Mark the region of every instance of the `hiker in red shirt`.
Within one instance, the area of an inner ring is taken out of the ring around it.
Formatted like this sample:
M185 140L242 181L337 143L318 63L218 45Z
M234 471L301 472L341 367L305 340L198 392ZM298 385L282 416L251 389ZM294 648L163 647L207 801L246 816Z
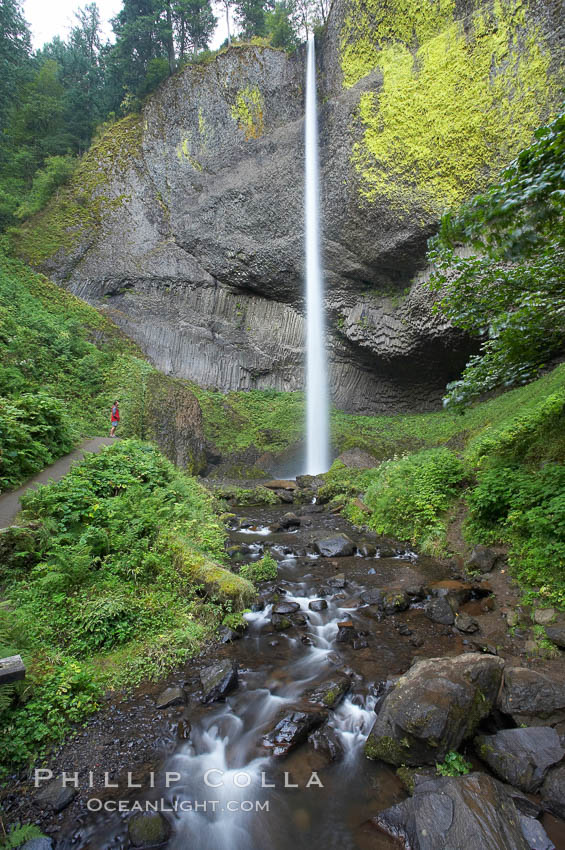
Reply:
M118 401L114 401L111 413L111 424L110 437L115 437L115 430L119 423L120 419L119 409L118 405Z

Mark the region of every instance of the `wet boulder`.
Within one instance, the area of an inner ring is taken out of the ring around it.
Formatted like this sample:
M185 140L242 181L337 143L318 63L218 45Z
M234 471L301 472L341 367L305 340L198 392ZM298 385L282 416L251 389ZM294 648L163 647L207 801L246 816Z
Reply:
M78 790L73 787L63 785L62 779L53 779L40 789L35 796L34 801L41 809L55 813L62 812L74 799L78 795Z
M328 604L326 600L322 599L318 599L310 601L308 606L310 610L315 612L319 612L328 608Z
M238 675L237 666L234 661L224 660L207 667L201 671L200 676L203 691L202 698L202 703L209 703L225 699L226 695L237 687L238 683Z
M262 486L272 490L293 491L298 490L298 485L296 481L292 480L277 479L264 482L261 482Z
M549 727L529 727L502 730L493 735L483 735L476 738L474 743L477 752L499 778L527 793L536 792L543 782L549 768L560 762L565 755L565 751L561 745L560 739L556 731Z
M130 843L133 847L144 848L157 847L167 842L171 835L171 827L167 819L161 814L156 812L134 814L130 819L128 823L128 835Z
M351 688L351 678L344 673L339 673L320 684L311 693L308 698L310 702L319 704L329 709L335 709L341 702Z
M345 643L352 644L357 635L353 622L349 620L340 622L337 624L338 632L335 639L337 643Z
M343 534L338 534L333 536L321 539L315 542L315 549L322 557L348 557L353 555L355 551L355 546L350 538Z
M447 597L444 596L435 598L426 603L424 610L426 617L435 623L446 625L453 625L455 622L455 614L452 605Z
M502 688L497 701L497 708L502 712L510 716L517 725L539 726L553 725L565 719L565 682L554 680L544 673L527 668L510 667L505 669Z
M424 781L416 784L413 797L382 812L370 821L379 829L394 838L400 838L409 850L454 850L459 847L468 850L530 850L521 828L520 817L511 798L495 780L483 773L473 773L466 776L454 778L446 777Z
M550 769L547 774L541 789L541 795L543 807L557 817L565 820L565 764L561 764Z
M172 706L183 705L186 701L186 697L182 688L177 686L173 687L170 687L164 690L158 697L156 701L156 708L161 709Z
M292 711L280 720L272 731L262 740L265 747L272 750L272 755L276 757L283 757L305 741L312 732L323 724L327 717L327 712L314 709L310 710L296 710Z
M469 653L454 657L425 659L414 664L407 673L400 677L395 687L385 698L365 746L365 752L368 758L381 759L395 765L412 765L433 764L444 759L449 751L458 749L462 742L473 734L479 722L489 714L496 699L501 681L504 662L499 658L485 654Z
M283 615L287 615L292 614L300 610L300 604L296 602L292 601L284 601L276 604L272 609L274 614Z
M273 613L271 617L271 623L273 627L277 631L283 631L292 627L294 623L285 615Z
M359 555L366 558L371 558L376 556L376 546L374 543L366 541L361 541L358 545L357 550Z
M328 726L324 726L311 734L308 740L314 751L321 755L329 763L341 760L344 755L344 749L341 740L335 730Z

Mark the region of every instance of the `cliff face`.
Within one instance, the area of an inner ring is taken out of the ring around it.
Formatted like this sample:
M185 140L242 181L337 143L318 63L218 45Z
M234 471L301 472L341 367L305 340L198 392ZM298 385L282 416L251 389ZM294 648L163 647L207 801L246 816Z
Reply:
M140 116L131 116L110 128L85 157L72 182L44 213L24 227L17 240L20 253L82 298L104 308L162 371L223 390L255 388L298 389L303 385L303 327L303 54L290 57L274 49L251 46L232 48L209 63L186 69L170 80L150 99ZM558 0L483 4L466 0L335 0L326 36L319 46L322 197L330 358L335 404L359 411L422 409L437 402L448 379L455 376L469 353L468 343L431 311L430 296L423 288L425 244L443 210L481 188L523 146L558 101L564 38Z

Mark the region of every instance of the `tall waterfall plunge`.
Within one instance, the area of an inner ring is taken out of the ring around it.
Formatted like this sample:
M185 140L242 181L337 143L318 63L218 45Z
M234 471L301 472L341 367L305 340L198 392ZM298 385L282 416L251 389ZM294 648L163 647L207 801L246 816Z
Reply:
M323 277L321 263L319 223L319 175L316 88L315 46L313 37L308 41L305 129L305 233L306 263L306 383L307 405L307 443L306 474L318 474L329 469L329 425L328 382L323 293Z

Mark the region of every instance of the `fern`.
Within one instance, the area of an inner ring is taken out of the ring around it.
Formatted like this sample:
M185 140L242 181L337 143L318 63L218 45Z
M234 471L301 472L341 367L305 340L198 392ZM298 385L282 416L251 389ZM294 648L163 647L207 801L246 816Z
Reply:
M0 850L12 850L21 846L32 839L45 837L39 828L32 824L20 825L14 824L10 829L8 834L4 834L4 839L0 838Z
M10 641L10 632L9 627L8 612L0 606L0 658L5 658L16 654L16 650ZM11 683L7 685L0 685L0 717L11 707L14 699L15 689Z

